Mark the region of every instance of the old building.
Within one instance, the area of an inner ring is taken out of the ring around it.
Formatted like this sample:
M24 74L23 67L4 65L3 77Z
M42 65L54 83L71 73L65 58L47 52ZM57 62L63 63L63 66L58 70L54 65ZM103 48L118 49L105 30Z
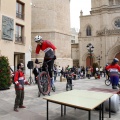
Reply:
M26 72L28 71L27 68L27 62L31 60L31 54L30 50L31 46L31 8L30 1L28 0L0 0L0 54L4 56L7 56L9 60L10 65L13 69L15 68L16 70L17 65L19 62L23 62L26 66L25 65Z
M120 59L120 0L91 0L91 8L90 15L83 16L83 14L81 11L80 16L80 31L78 36L79 38L79 52L80 50L79 59L79 64L81 65L88 66L92 64L94 62L98 62L98 55L100 58L100 65L103 66L107 63L109 62L110 63L114 57L116 57ZM93 49L92 51L88 53L87 46L90 44L92 44L94 48Z
M78 30L74 28L71 28L71 56L73 60L73 66L78 66L79 64L79 50L78 37Z
M35 58L35 52L36 44L34 41L34 37L37 35L41 35L43 38L43 40L50 40L57 48L56 52L57 60L54 62L59 66L64 67L68 65L72 66L71 51L71 44L70 39L71 41L70 23L70 0L32 0L32 49L32 59L34 62ZM39 52L41 53L39 56L39 61L43 61L44 52Z

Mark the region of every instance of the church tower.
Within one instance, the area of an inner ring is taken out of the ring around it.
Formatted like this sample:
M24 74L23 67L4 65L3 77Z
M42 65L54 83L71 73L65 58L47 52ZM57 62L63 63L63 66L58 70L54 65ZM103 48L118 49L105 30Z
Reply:
M105 66L106 63L111 63L113 59L113 58L117 57L116 58L120 59L120 0L91 0L91 8L90 15L85 15L87 16L81 15L80 18L80 23L79 42L79 48L80 54L79 58L79 63L85 66L92 66L92 64L98 62L99 65L101 66ZM91 44L94 46L94 50L90 54L86 47L87 45ZM120 66L120 61L119 64Z
M62 66L64 67L68 65L72 66L71 51L71 45L70 36L71 38L70 31L70 0L32 0L32 49L32 59L34 62L35 58L35 50L36 44L34 41L34 37L37 35L39 35L43 37L43 40L49 40L57 47L56 51L57 61L56 59L56 64L62 67ZM44 52L40 52L39 61L43 61L43 59L40 59L44 57Z

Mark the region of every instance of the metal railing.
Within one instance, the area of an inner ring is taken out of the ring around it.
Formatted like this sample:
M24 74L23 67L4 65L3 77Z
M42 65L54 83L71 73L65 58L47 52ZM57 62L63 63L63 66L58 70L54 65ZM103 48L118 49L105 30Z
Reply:
M16 12L16 17L22 19L23 21L24 17L24 14L20 13L21 12Z
M15 43L21 44L25 44L25 37L23 36L21 36L17 34L15 34Z

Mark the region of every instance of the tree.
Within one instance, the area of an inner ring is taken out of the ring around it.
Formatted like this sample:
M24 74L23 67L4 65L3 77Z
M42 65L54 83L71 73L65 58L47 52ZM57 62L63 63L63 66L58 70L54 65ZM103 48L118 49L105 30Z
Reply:
M4 56L0 56L0 90L4 90L9 88L11 85L11 75L9 63L8 58Z

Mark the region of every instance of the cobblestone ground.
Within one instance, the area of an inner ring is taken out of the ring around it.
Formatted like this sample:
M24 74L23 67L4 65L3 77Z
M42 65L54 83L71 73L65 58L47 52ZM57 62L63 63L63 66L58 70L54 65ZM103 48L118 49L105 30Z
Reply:
M46 100L43 99L44 96L38 97L38 90L37 85L32 84L29 86L25 86L25 94L24 105L27 107L23 109L19 109L18 108L19 112L14 112L13 109L14 104L15 94L14 86L12 85L9 90L1 91L0 92L0 120L46 120ZM66 116L62 117L61 116L60 109L61 111L61 106L53 103L49 103L49 120L88 120L88 112L86 111L81 110L68 107L67 108L67 112ZM105 88L111 89L111 86L106 86L104 82L105 78L97 79L93 78L89 79L85 78L86 79L73 80L73 89L79 89L84 90L92 88L92 87ZM60 82L60 78L58 77L57 76L57 80L55 83L56 88L56 92L51 92L51 96L52 95L66 91L65 86L66 88L66 81L62 82ZM119 111L116 113L112 113L112 117L110 118L108 117L108 113L106 112L105 111L104 120L120 120L120 113ZM92 113L91 120L99 120L99 115L98 111L92 111Z

